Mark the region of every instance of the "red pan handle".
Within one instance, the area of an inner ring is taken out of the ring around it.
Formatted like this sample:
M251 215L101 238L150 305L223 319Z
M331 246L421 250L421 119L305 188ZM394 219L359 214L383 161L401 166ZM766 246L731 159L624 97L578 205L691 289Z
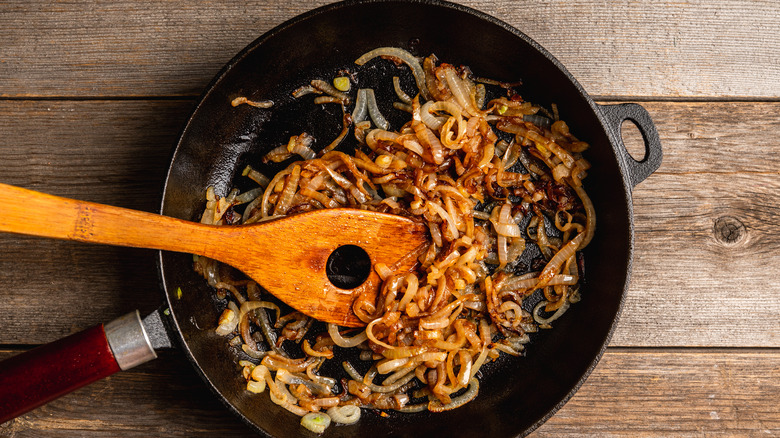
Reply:
M54 342L14 356L0 363L0 424L70 392L102 378L157 357L137 310L105 325L101 324Z

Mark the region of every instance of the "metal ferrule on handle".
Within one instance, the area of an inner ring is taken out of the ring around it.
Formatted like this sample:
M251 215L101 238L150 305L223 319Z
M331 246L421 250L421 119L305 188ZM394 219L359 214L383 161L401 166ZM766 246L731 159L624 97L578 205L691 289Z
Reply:
M110 322L105 325L105 331L106 337L115 359L121 370L126 370L156 358L157 356L149 336L143 324L138 311L136 310Z

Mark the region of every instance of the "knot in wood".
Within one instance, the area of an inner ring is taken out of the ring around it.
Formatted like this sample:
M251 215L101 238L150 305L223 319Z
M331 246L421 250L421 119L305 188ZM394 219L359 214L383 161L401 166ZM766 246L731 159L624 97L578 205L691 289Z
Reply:
M717 241L725 245L735 245L744 239L747 233L746 227L744 225L739 219L731 216L724 216L716 219L714 226L714 233Z

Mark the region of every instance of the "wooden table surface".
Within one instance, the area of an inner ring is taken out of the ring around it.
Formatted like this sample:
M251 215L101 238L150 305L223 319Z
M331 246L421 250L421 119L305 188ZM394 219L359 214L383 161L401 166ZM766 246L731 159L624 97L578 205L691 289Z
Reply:
M633 278L618 328L604 357L583 388L534 436L780 436L780 199L780 8L775 0L552 1L470 0L462 2L511 23L553 53L598 102L637 101L646 107L655 120L664 148L663 166L634 190L636 245ZM0 182L70 197L156 212L166 169L177 136L201 91L227 60L264 31L325 1L98 1L0 0ZM137 309L149 313L161 304L154 251L114 248L0 234L0 359ZM170 349L157 360L103 380L0 426L1 437L96 436L240 436L252 433L215 400L180 353ZM625 135L631 151L638 143L630 128Z

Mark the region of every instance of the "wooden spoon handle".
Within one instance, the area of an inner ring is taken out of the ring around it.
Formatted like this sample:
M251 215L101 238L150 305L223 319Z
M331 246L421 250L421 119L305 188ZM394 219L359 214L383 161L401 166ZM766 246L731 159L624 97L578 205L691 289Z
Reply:
M212 227L151 213L64 198L4 184L0 184L0 231L37 236L104 244L204 254L204 249L208 246L204 240L203 228L208 228L210 233L219 233L219 227Z
M330 255L340 247L354 245L364 249L373 267L381 263L401 272L415 265L417 251L427 245L427 227L409 219L382 213L348 209L327 209L298 214L289 218L248 225L226 227L200 224L160 215L59 197L16 187L0 184L0 231L85 242L163 250L196 254L221 261L241 270L287 304L314 318L346 326L358 326L366 324L354 314L352 307L356 297L375 298L380 282L378 274L372 269L364 283L350 290L338 288L329 279L326 270Z

